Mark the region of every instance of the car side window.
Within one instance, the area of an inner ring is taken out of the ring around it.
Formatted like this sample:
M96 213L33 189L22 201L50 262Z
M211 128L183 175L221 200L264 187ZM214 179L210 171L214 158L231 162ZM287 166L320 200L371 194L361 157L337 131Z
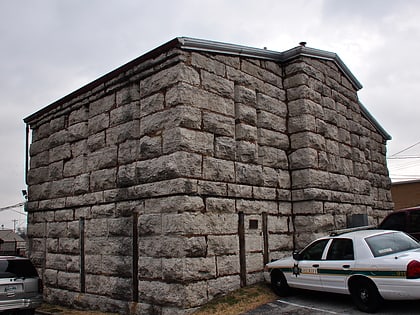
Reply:
M334 239L331 244L329 248L327 256L327 260L354 260L354 254L353 243L351 239Z
M408 222L408 232L414 232L412 233L420 232L420 211L412 211L411 213L410 211L410 216Z
M303 260L321 260L325 247L330 239L323 239L315 242L310 245L301 252L302 261Z
M405 214L406 213L403 212L399 213L395 213L389 216L380 226L380 228L385 229L396 230L401 231L405 231Z

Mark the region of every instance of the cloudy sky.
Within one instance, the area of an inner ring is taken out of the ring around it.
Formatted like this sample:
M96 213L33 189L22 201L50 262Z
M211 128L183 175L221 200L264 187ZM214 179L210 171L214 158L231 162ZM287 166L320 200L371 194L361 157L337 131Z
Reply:
M337 53L363 86L359 93L360 100L393 139L388 142L389 170L394 181L420 178L420 140L419 126L420 108L418 97L420 86L420 66L418 55L420 48L420 1L370 0L295 0L291 1L279 0L153 0L0 0L0 149L0 209L23 201L21 190L26 188L24 180L25 129L24 118L104 74L178 36L185 36L282 51L295 47L302 41L307 41L307 46ZM0 224L7 228L24 226L26 218L20 207L10 210L0 210Z

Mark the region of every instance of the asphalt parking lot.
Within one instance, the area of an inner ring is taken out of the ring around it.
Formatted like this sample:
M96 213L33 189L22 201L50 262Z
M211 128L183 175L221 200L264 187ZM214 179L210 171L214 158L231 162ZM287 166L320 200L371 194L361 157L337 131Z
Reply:
M350 296L318 292L306 291L296 291L292 296L281 298L274 302L266 304L252 311L247 312L242 315L273 315L284 314L297 315L346 314L350 315L361 314L367 314L359 311L353 303ZM414 301L384 301L383 306L376 314L398 315L411 314L420 314L420 300Z

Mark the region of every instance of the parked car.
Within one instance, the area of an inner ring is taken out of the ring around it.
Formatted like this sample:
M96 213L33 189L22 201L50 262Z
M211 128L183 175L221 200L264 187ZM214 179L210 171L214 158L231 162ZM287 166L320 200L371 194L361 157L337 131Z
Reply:
M407 233L414 237L418 240L420 240L420 207L414 207L412 208L407 208L396 211L391 213L386 217L384 219L379 225L379 229L395 230L402 231Z
M329 236L318 239L311 243L301 251L293 253L292 257L277 260L267 264L264 273L266 280L271 282L273 290L280 296L291 294L292 288L297 288L351 295L355 305L363 312L374 312L379 308L383 299L392 300L401 300L420 299L420 244L410 236L400 231L376 230L367 229L350 232L346 231L333 233Z
M0 256L0 312L3 312L7 314L28 315L35 314L35 309L41 305L42 301L42 283L39 277L36 269L30 260L22 257L6 256Z

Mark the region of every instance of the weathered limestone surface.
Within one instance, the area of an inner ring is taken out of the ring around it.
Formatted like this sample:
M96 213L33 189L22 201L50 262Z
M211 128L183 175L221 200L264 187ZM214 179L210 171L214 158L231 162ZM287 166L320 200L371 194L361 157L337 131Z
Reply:
M318 235L332 229L346 227L346 215L366 213L373 224L392 207L385 156L386 142L360 110L356 91L333 62L301 57L280 65L274 62L241 57L183 51L173 49L140 64L58 106L30 123L32 134L28 180L29 199L28 203L30 254L44 278L46 301L125 314L186 314L215 297L247 284L261 281L263 268L268 259L281 257ZM246 260L241 262L240 252L245 251Z

